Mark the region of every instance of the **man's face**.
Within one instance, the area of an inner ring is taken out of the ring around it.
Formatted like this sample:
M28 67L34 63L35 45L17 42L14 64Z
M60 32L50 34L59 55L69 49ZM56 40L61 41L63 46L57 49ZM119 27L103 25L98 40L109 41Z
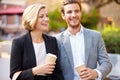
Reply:
M68 4L63 7L64 11L64 13L62 13L62 17L66 22L68 26L69 27L76 28L80 26L81 18L81 11L79 5L76 3L71 3L73 4Z

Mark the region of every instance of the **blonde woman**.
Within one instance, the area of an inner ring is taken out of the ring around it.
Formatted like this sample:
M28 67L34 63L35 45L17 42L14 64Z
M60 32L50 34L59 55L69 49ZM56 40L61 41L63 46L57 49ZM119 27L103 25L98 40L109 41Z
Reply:
M58 51L56 39L53 37L49 36L45 34L44 35L44 31L48 30L49 22L48 13L45 5L39 4L34 4L29 6L25 9L25 10L22 17L22 22L25 28L28 32L25 34L19 37L14 39L12 43L11 55L10 62L10 78L13 80L63 80L62 72L61 72L58 59L59 59L58 55ZM58 57L56 63L52 63L50 64L44 63L45 59L47 53L51 53L56 55Z

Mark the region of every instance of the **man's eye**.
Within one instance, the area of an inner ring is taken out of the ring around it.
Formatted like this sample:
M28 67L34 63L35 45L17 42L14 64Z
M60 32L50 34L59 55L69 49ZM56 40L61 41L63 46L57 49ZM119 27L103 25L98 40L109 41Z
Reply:
M66 13L71 13L73 11L69 11Z
M81 12L79 10L75 10L76 13Z

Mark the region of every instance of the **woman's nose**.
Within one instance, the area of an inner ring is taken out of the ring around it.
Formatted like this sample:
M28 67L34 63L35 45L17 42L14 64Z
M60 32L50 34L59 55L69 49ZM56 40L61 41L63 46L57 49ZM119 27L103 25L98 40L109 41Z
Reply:
M44 20L47 22L49 22L49 17L44 17Z

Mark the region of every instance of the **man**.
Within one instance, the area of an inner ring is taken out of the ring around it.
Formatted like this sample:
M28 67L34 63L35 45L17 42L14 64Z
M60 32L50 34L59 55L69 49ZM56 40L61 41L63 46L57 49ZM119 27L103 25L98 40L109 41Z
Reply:
M81 22L81 14L82 16L81 4L79 0L65 0L63 1L62 10L62 17L66 22L68 27L66 31L62 32L56 36L58 44L58 46L60 53L60 62L63 73L65 80L90 80L92 79L101 80L107 76L107 75L111 70L112 66L107 54L106 49L105 49L103 40L99 32L93 30L87 29L82 26L80 22ZM78 65L82 65L83 63L86 67L79 71L80 74L79 75L75 68ZM97 62L99 65L99 67L97 67Z

